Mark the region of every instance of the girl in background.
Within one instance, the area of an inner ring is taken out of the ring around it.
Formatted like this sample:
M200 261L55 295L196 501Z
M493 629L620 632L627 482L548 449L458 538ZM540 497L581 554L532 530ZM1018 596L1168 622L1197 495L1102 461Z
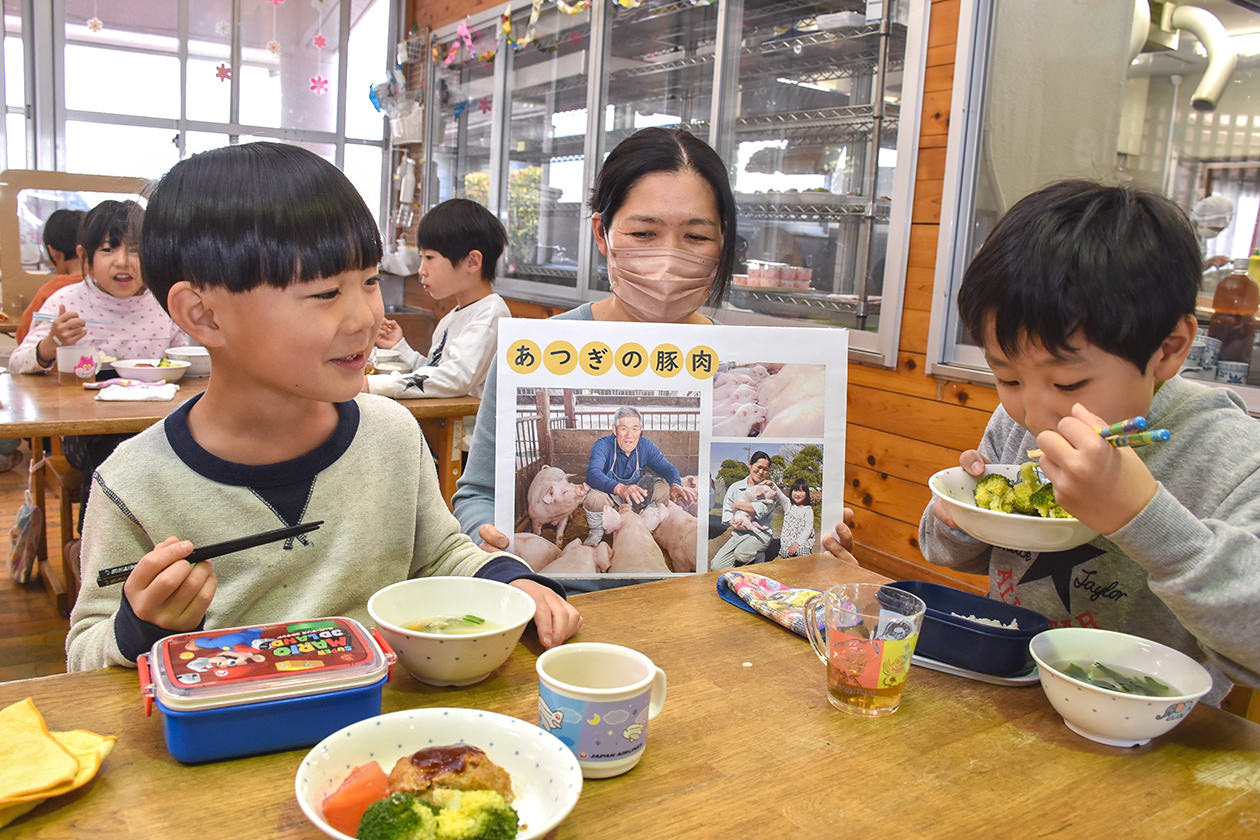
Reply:
M815 538L814 524L815 516L814 508L810 503L810 489L805 479L799 478L792 483L788 496L791 504L786 505L780 531L780 557L804 556L813 553Z
M88 212L80 226L77 251L85 272L83 280L55 291L39 310L26 337L10 356L9 368L12 373L29 374L52 371L58 346L82 344L115 359L159 358L168 347L186 345L187 339L143 285L140 269L138 243L143 211L135 201L105 200ZM95 469L127 435L88 435L63 438L63 450L68 462L82 471L80 527Z

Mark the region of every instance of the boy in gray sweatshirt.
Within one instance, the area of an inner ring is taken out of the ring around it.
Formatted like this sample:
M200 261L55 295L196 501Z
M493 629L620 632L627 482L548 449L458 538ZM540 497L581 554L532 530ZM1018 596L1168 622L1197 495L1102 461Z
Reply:
M1172 646L1207 664L1214 687L1205 699L1218 705L1234 682L1260 687L1260 428L1236 394L1177 376L1196 334L1195 301L1202 266L1192 226L1180 208L1155 192L1066 180L1037 191L1015 204L996 226L966 271L958 295L963 326L981 343L1001 400L977 449L963 452L959 462L971 475L983 475L986 463L1017 464L1027 460L1027 449L1041 448L1040 465L1062 506L1101 535L1088 544L1060 552L1014 551L985 544L960 531L939 502L929 505L920 522L919 542L929 562L989 575L989 596L1041 612L1056 626L1090 626L1127 632ZM1151 427L1171 430L1170 442L1138 448L1114 448L1096 431L1112 422L1145 415Z

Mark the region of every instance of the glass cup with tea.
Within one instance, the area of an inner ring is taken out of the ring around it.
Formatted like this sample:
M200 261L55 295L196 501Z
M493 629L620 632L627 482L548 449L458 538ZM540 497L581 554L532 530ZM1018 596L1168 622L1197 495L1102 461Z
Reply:
M828 700L837 709L859 716L878 717L892 714L899 707L926 607L920 597L890 586L874 583L847 583L834 586L809 600L805 609L807 635L817 655L827 666Z

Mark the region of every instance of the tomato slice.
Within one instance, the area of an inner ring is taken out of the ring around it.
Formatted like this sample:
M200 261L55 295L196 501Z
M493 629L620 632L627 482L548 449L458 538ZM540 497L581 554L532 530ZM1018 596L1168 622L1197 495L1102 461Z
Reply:
M355 836L362 816L369 806L388 795L388 777L375 760L354 768L337 789L323 800L322 807L325 820L334 828L351 837Z

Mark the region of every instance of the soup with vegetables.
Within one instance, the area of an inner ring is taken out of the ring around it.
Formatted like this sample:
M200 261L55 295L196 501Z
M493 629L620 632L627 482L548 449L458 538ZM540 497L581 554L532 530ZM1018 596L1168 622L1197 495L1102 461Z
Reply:
M1157 697L1166 697L1175 696L1181 693L1177 689L1141 672L1116 666L1111 666L1098 662L1064 662L1051 665L1054 669L1067 676L1094 686L1123 693Z
M476 615L467 614L462 616L440 616L423 619L419 621L405 625L406 629L422 632L452 635L468 634L500 629L500 626Z

